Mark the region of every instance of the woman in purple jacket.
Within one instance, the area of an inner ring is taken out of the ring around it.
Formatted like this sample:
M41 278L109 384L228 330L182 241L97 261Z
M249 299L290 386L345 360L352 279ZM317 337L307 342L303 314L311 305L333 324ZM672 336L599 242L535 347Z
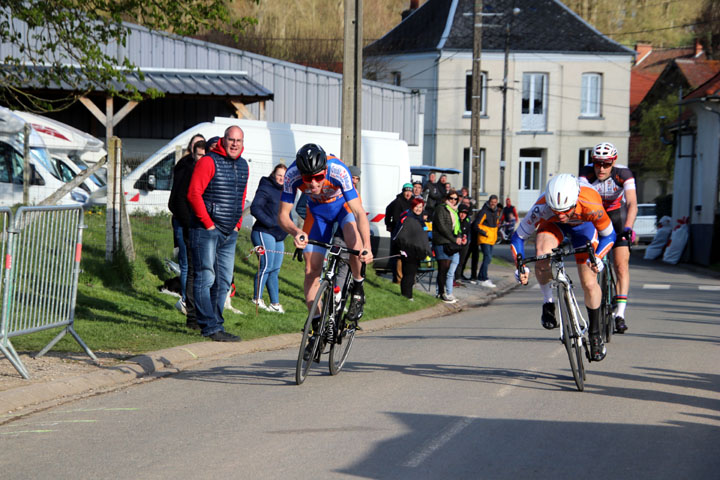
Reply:
M279 302L279 271L282 264L284 253L284 239L288 234L278 226L277 217L286 169L285 165L277 164L269 176L261 178L251 206L251 213L256 220L253 226L250 239L255 247L261 246L261 254L259 251L259 272L255 275L253 301L258 307L271 312L284 313L284 309ZM270 304L266 305L262 298L263 292L266 284L270 299Z

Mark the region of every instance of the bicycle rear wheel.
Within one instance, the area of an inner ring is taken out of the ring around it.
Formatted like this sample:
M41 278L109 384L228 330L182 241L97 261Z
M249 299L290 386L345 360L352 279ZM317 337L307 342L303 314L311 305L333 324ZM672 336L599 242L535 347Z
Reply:
M572 306L569 297L569 292L563 290L557 301L561 317L563 339L562 340L568 356L574 380L579 391L584 391L584 367L582 359L582 348L580 344L580 340L573 332L571 314L571 310Z
M296 384L301 385L306 378L313 361L319 361L320 356L324 347L324 339L322 333L324 331L328 316L328 309L332 304L330 287L328 281L323 281L317 293L307 318L304 328L296 365ZM312 324L314 315L317 310L319 304L322 310L320 321L317 331L314 331ZM309 356L305 354L306 349L311 342L313 336L315 340L312 343Z

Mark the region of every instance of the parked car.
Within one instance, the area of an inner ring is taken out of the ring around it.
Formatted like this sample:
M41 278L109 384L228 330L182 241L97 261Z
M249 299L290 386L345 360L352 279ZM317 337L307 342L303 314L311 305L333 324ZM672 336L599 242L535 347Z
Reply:
M638 204L638 214L634 224L634 228L638 243L650 243L655 235L657 231L656 204Z

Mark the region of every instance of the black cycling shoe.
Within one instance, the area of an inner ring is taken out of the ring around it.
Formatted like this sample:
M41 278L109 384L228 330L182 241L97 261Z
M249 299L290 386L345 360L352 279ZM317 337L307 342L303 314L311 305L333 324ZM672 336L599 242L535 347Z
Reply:
M303 355L303 359L306 361L309 361L312 354L313 348L315 342L317 337L314 335L309 338L309 339Z
M614 322L615 320L615 333L622 334L624 334L628 327L623 317L617 316L616 316Z
M349 322L353 322L356 324L362 317L364 313L364 305L365 301L363 293L357 293L352 296L350 305L348 309L347 318Z
M542 309L541 324L546 329L552 329L557 328L558 325L555 316L555 305L553 302L543 303Z
M602 339L599 333L590 336L590 361L601 361L605 358L606 354L606 348Z

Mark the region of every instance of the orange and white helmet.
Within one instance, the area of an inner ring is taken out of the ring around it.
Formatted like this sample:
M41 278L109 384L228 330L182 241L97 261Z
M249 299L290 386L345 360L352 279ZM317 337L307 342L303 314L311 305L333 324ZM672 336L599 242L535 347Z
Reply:
M613 144L606 142L604 142L599 144L594 147L591 155L593 160L614 161L618 158L618 154L617 150Z
M548 183L546 189L545 197L547 205L554 211L563 212L568 210L576 205L580 190L578 180L573 174L560 174L553 177Z

